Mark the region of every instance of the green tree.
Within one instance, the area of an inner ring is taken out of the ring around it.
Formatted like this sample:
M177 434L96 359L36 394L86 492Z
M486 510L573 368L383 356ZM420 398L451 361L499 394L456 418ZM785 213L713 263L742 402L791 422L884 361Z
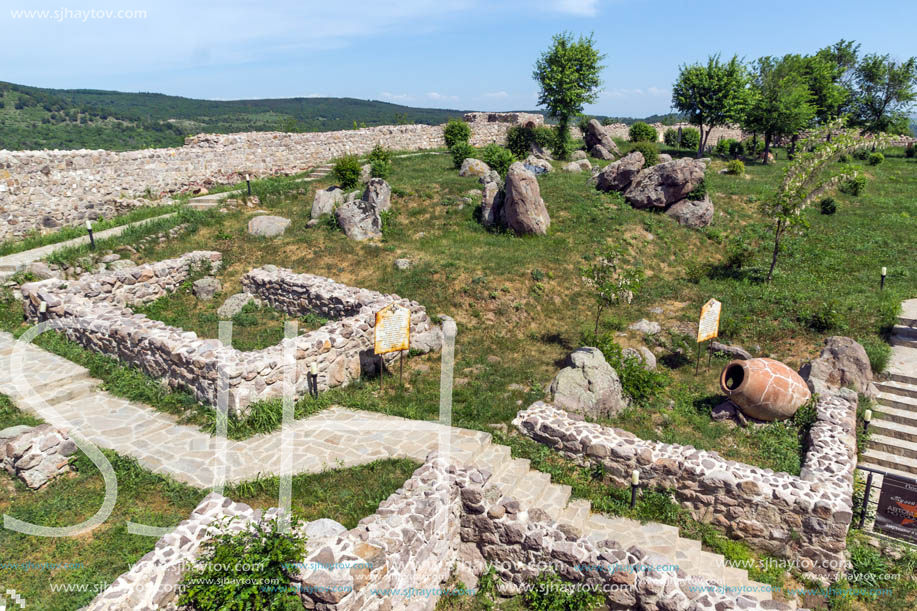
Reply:
M565 32L554 36L551 47L536 61L532 77L539 83L540 88L538 104L546 108L549 115L557 119L556 134L557 144L555 154L562 159L569 155L569 126L571 118L582 112L584 105L595 102L602 84L600 73L604 67L600 62L606 57L596 49L592 36L586 37L580 36L576 41L570 33Z
M902 126L907 126L906 111L917 98L917 57L912 57L905 61L892 60L889 55L870 54L863 57L854 71L857 89L854 105L854 114L857 124L863 127L866 132L876 134L887 131L900 131Z
M743 115L747 100L747 71L736 55L727 62L721 62L718 54L709 58L707 64L682 65L678 79L673 87L672 106L687 117L688 121L700 129L701 135L696 156L701 158L711 131L715 127L739 121Z
M816 114L816 108L812 101L812 94L805 78L805 69L809 60L798 55L787 55L781 58L767 56L758 59L755 65L747 110L745 114L743 124L750 131L763 133L765 139L764 160L766 164L771 144L775 138L782 136L791 136L793 140L793 149L791 155L795 152L795 146L798 133L812 122Z
M583 280L591 289L596 301L596 310L594 336L597 342L599 335L599 328L602 314L606 308L620 302L630 303L638 289L643 279L643 272L638 268L626 268L620 263L624 253L619 247L609 247L603 251L597 252L596 257L591 266L582 268Z
M876 144L884 146L889 141L888 136L882 135L867 139L860 136L858 130L840 129L841 123L837 123L814 130L808 139L802 143L802 152L785 168L783 178L774 195L761 204L761 211L774 222L774 235L772 259L766 281L771 281L781 247L781 241L787 232L795 228L806 230L808 222L802 212L807 205L829 190L859 175L859 167L852 165L839 166L835 162L843 155L849 155L856 151ZM829 141L826 137L829 132L835 136Z

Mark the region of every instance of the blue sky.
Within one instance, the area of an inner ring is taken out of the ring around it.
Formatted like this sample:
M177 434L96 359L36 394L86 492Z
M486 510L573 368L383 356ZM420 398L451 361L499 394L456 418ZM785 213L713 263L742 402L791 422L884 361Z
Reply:
M761 55L814 51L841 38L858 40L866 52L876 51L903 58L917 53L917 2L911 0L871 2L840 0L765 0L761 2L706 0L539 0L496 2L481 0L384 1L240 0L4 0L0 15L0 80L47 87L152 91L190 97L216 99L307 96L343 96L390 101L415 106L494 110L534 108L537 88L531 76L534 61L556 32L593 33L600 49L606 54L603 93L587 113L624 116L643 116L670 110L670 87L681 64L704 61L710 53L737 54L750 60ZM89 17L75 12L88 11L144 11L146 17L129 19ZM48 18L13 16L19 10L52 10ZM64 10L66 18L56 18L52 12Z

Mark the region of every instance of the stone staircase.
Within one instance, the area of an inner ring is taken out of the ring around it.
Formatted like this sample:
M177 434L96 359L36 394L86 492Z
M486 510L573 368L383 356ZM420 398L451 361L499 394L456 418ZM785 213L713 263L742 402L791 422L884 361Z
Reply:
M294 421L289 433L293 442L292 472L318 472L324 469L355 466L384 458L410 458L422 462L431 451L439 450L444 434L450 439L449 457L458 464L473 465L492 473L486 493L517 499L523 509L539 508L561 523L573 527L593 541L616 540L626 548L635 546L650 555L645 563L675 565L687 574L734 588L764 586L749 580L746 570L726 566L724 557L701 550L701 542L680 537L676 527L592 513L590 501L571 498L571 486L551 482L551 475L532 469L529 460L511 457L510 447L494 444L489 433L334 407L303 420ZM42 417L68 431L75 428L96 445L137 459L143 467L199 488L212 486L217 440L194 427L178 424L174 417L97 389L98 383L85 368L31 345L24 350L22 381L31 385L29 389L15 383L10 372L15 342L11 334L0 332L0 392L9 395L23 411L38 413L28 402L39 395L67 422L56 423L47 418L47 408ZM247 481L281 472L280 431L239 441L227 441L226 477L229 482ZM749 590L745 592L763 601L772 599L769 592Z
M884 381L875 383L879 390L878 403L870 428L871 434L868 449L864 452L862 466L878 469L906 477L917 478L917 298L902 303L902 310L890 339L892 350Z

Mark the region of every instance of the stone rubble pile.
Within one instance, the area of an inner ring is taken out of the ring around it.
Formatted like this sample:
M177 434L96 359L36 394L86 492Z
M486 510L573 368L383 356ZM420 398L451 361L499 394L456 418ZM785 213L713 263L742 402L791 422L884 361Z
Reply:
M295 394L300 397L309 391L308 375L313 364L318 368L317 386L319 390L345 385L365 372L374 372L378 360L373 354L375 312L394 302L411 310L411 348L424 353L441 347L441 330L433 324L422 305L400 297L343 285L323 277L267 266L250 271L242 280L243 290L275 308L297 317L313 312L333 320L320 328L262 350L244 352L132 312L130 306L147 303L173 291L196 270L220 268L221 253L197 250L182 257L118 271L83 276L79 281L66 282L54 278L21 286L26 317L37 321L41 301L47 302L47 318L59 326L68 337L87 348L131 364L176 388L186 388L209 405L217 405L220 375L228 377L228 408L231 413L245 415L252 402L283 396L285 375L293 380ZM295 356L292 368L284 364L287 346ZM394 353L387 356L390 361L398 358Z
M584 465L602 465L608 478L617 486L629 486L632 471L639 470L641 483L649 489L670 489L679 503L697 520L714 524L732 537L745 540L755 548L799 562L801 570L821 578L833 578L844 571L847 531L853 515L852 499L856 449L855 417L857 404L855 392L842 391L821 396L816 405L817 419L811 430L809 446L800 477L723 459L717 452L699 450L693 447L643 440L626 431L576 419L557 407L539 401L518 414L513 424L521 433L549 446Z
M49 424L43 424L33 427L22 425L8 428L0 431L0 465L12 476L21 478L30 489L39 489L59 475L69 472L69 458L77 452L77 446L67 435Z

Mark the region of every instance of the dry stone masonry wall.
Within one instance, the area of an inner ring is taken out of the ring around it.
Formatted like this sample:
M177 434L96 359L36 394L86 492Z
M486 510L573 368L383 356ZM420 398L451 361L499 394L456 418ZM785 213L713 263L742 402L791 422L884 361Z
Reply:
M693 447L643 440L626 431L579 420L549 404L537 402L517 415L514 424L520 432L583 464L601 464L610 479L618 486L629 486L632 470L639 470L641 483L647 487L670 489L679 503L690 511L695 519L714 524L736 538L743 539L756 548L794 561L801 570L820 577L834 577L845 568L845 541L852 514L852 497L856 452L855 417L857 395L843 391L823 394L816 403L817 419L810 433L811 441L800 477L723 459L717 452L699 450Z
M70 471L69 460L77 451L77 446L67 435L49 424L44 424L33 427L22 425L8 428L0 431L0 464L9 474L20 478L32 489L40 488L56 477Z
M67 225L81 224L86 219L109 218L133 208L156 203L147 196L163 196L202 184L239 182L247 174L260 177L301 172L345 154L367 154L376 144L392 150L422 150L444 147L443 126L403 125L330 132L302 133L254 132L230 134L204 134L188 138L184 147L115 152L99 150L51 151L0 151L0 240L20 237L34 230L46 231ZM506 132L512 123L477 119L470 124L472 130L471 143L476 146L504 141ZM505 120L531 121L541 119L541 115L502 115Z
M441 334L421 305L400 297L346 286L321 277L268 266L251 271L242 281L246 289L272 305L297 316L314 311L336 319L317 329L259 351L243 352L130 311L130 306L150 302L172 291L201 267L220 268L221 253L199 250L175 259L82 277L79 281L69 282L53 279L22 285L26 317L39 321L41 301L47 304L46 318L58 325L69 338L90 349L138 367L152 377L166 381L170 386L190 389L202 402L218 405L221 374L227 379L227 403L230 413L245 415L252 402L283 396L285 376L292 378L297 397L308 393L308 374L313 363L318 369L317 385L320 391L347 384L377 362L372 355L375 311L393 301L411 309L412 348L424 352L440 348ZM287 348L294 358L288 363L285 356Z

